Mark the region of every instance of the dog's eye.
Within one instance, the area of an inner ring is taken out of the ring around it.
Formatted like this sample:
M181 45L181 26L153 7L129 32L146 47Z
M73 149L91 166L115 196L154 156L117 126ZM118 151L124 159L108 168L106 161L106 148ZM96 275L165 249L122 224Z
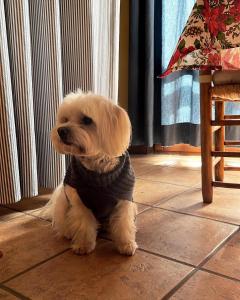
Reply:
M81 119L81 123L85 125L90 125L94 122L93 121L90 117L85 116Z
M68 122L68 118L64 117L63 116L60 120L61 123L67 123Z

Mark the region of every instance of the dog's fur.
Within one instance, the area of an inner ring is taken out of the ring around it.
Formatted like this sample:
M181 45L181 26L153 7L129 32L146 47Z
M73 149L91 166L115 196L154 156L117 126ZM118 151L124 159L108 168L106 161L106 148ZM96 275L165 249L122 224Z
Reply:
M58 110L56 126L52 129L51 138L54 146L57 152L74 156L88 169L99 173L99 174L108 172L114 169L117 165L119 161L119 157L126 151L129 145L131 133L131 126L129 118L126 111L103 97L89 93L85 94L80 91L67 95ZM54 192L45 210L45 217L51 219L54 228L58 234L72 240L72 248L75 253L80 254L87 254L94 250L96 243L97 231L100 225L91 210L84 205L75 189L68 185L60 184ZM111 236L116 245L119 252L126 255L133 255L137 247L135 240L136 228L135 224L136 210L136 205L130 201L118 201L109 220L109 228ZM71 133L66 144L60 137L58 131L60 127L65 127L69 128ZM83 125L81 121L84 116L91 118L95 122L90 126Z

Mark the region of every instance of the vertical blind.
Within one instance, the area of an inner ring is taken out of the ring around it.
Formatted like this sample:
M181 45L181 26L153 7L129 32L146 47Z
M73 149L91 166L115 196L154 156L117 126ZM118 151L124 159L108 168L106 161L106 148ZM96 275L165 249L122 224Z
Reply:
M0 204L4 204L16 202L22 198L37 195L39 187L55 187L61 180L65 171L65 159L54 151L49 136L50 130L54 124L57 109L65 94L79 88L85 91L91 90L112 99L116 104L118 91L118 64L120 0L103 0L99 1L91 0L17 0L0 0L0 162Z

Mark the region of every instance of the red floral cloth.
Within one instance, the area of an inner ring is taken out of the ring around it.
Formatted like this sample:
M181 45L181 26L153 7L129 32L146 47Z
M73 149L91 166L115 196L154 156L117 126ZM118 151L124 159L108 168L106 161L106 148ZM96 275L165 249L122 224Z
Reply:
M175 71L185 69L197 69L206 70L210 69L227 70L233 70L240 69L240 0L197 0L197 1L193 8L192 12L182 33L179 40L175 51L170 61L167 70L160 76L162 77L166 76Z

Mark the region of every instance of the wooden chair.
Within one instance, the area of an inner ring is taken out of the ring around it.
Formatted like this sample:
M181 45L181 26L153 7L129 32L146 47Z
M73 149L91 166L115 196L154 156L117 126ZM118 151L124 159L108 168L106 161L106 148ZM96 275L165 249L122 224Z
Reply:
M225 101L240 101L240 71L216 71L213 73L210 71L200 71L200 96L201 118L201 146L202 168L202 185L203 203L211 203L213 198L213 187L236 188L240 188L240 184L224 182L224 171L234 168L224 167L224 157L240 157L240 152L234 151L225 151L225 146L233 146L240 145L240 140L236 141L225 140L225 126L240 125L240 115L225 115L224 108ZM212 109L215 105L215 120L212 119ZM236 170L240 170L240 168L235 168ZM215 177L213 180L213 172Z

